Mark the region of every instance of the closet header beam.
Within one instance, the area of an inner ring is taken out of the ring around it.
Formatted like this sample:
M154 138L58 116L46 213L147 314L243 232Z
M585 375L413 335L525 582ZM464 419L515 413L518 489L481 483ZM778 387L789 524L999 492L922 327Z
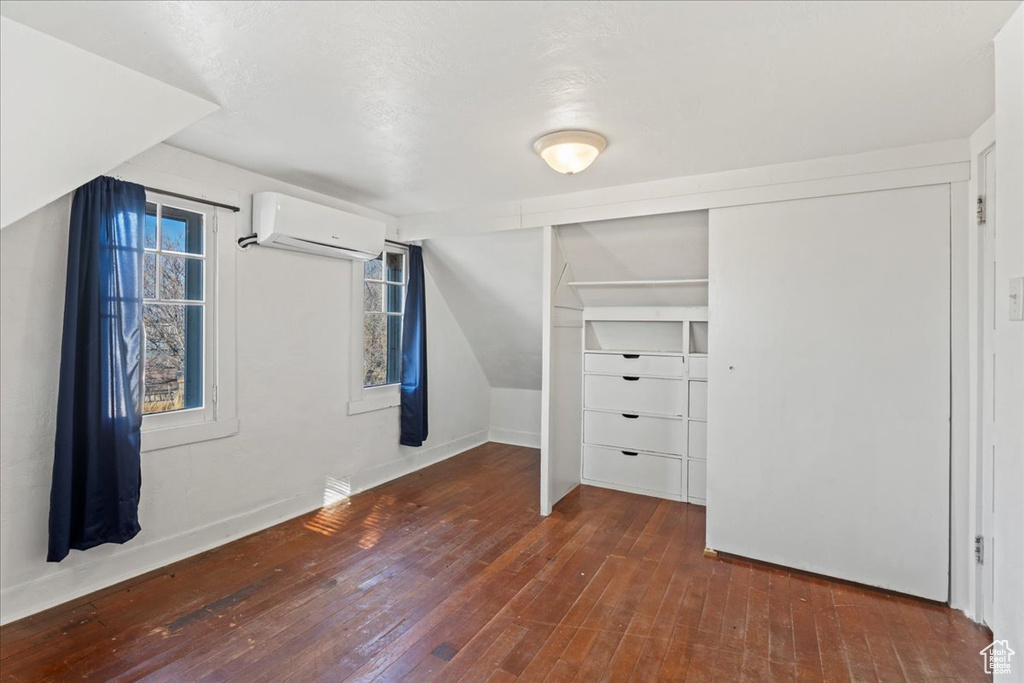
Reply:
M678 279L656 280L634 280L612 281L573 281L566 283L570 286L575 287L599 287L622 286L667 286L708 284L709 280L706 278L701 279Z

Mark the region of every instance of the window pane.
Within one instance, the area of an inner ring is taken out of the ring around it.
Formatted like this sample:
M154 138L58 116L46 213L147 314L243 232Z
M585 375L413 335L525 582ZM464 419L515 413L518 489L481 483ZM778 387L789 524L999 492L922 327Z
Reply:
M387 291L387 312L401 313L402 311L404 292L404 287L399 285L392 285L386 285Z
M157 257L155 253L145 253L143 267L143 294L144 298L156 298L156 261Z
M202 376L203 360L203 307L199 305L169 305L146 303L144 308L145 351L144 360L144 393L143 412L147 414L201 407L203 403Z
M378 312L382 311L383 285L378 283L364 282L364 311L369 312Z
M160 278L161 298L175 300L194 300L198 301L203 299L203 260L177 256L160 255L161 269Z
M387 372L387 380L388 384L395 383L401 382L401 347L402 317L398 316L387 316L387 331L388 335L387 340L388 347Z
M372 260L364 261L364 279L370 279L381 280L382 278L383 267L381 259L379 258Z
M387 383L388 377L388 364L386 315L367 312L364 316L364 387L379 386Z
M387 253L387 281L392 282L403 283L404 259L404 254L398 253Z
M161 228L161 249L165 250L196 254L203 254L203 215L171 207L164 206L162 211Z
M145 226L144 233L144 247L150 249L155 249L157 245L157 218L156 220L157 205L152 203L147 203L146 208Z

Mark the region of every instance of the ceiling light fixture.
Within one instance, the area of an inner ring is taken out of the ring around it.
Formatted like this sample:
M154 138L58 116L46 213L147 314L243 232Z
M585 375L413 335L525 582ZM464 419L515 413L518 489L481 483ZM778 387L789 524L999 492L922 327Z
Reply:
M588 168L601 152L605 149L607 142L604 137L596 133L584 131L559 131L541 137L534 144L534 149L553 170L568 175L578 173Z

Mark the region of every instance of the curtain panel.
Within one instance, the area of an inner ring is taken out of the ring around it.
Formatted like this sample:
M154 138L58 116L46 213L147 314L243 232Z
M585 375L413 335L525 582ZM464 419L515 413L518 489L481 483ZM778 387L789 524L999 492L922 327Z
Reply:
M142 298L143 237L146 197L143 186L102 176L76 190L71 212L53 474L50 505L48 562L59 562L73 549L83 550L105 543L125 543L140 531L138 516L141 470Z
M409 277L407 289L402 340L401 430L400 445L419 447L427 439L428 429L426 310L422 248L418 246L409 246Z

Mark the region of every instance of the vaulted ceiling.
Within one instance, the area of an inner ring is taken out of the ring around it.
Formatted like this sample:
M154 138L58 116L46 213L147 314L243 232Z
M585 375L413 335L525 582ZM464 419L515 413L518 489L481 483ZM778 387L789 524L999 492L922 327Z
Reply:
M425 264L472 347L492 387L540 390L541 385L542 321L542 245L540 228L427 240L424 245Z
M0 150L0 229L5 227L160 142L217 109L215 104L23 25L0 16L0 81L2 88L0 95ZM146 102L150 107L133 106L133 102Z
M993 111L992 37L1019 2L570 2L464 3L408 2L29 2L5 0L0 9L6 16L221 105L221 110L169 139L173 145L329 194L402 215L685 175L829 156L967 136ZM540 134L567 127L593 128L609 137L609 148L587 173L566 178L548 170L530 148Z
M475 353L492 388L541 389L542 356L542 234L538 228L429 239L424 242L425 263ZM559 244L576 280L590 281L701 278L708 276L708 212L699 211L559 226L557 230ZM670 287L585 289L577 293L585 306L661 305L707 306L707 287Z

